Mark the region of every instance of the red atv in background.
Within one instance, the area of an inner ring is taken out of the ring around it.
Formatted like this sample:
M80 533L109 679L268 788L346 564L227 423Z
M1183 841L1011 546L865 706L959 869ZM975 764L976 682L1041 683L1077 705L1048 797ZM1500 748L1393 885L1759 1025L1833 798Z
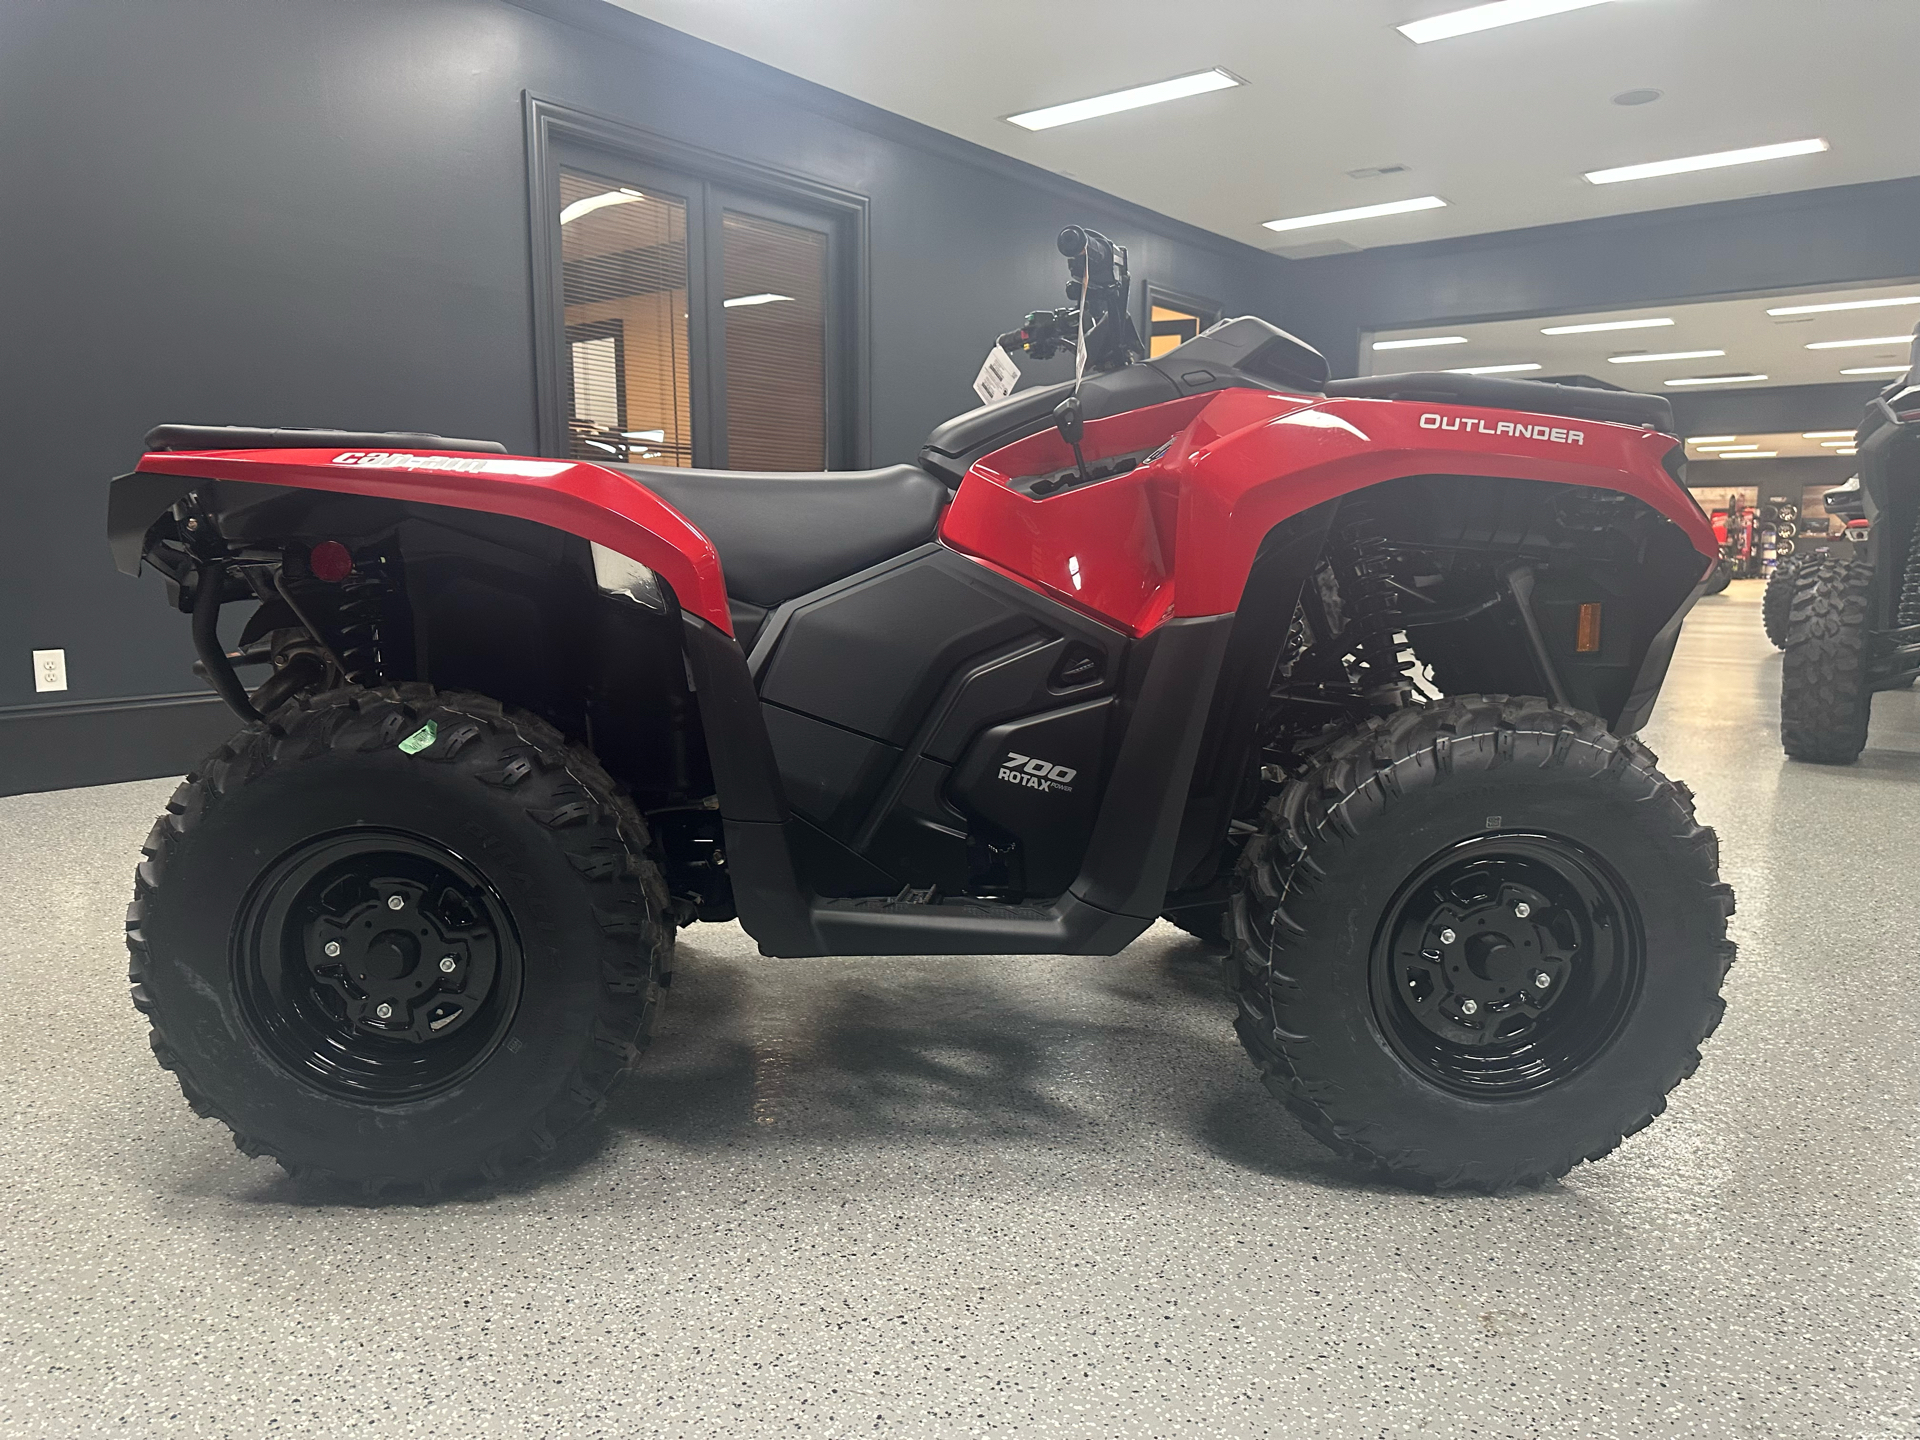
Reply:
M824 475L726 473L508 456L495 444L430 436L161 426L136 472L113 482L109 528L121 568L155 567L191 623L202 670L245 724L181 786L148 840L128 924L134 998L192 1105L299 1175L432 1188L538 1157L596 1110L645 1043L683 925L737 919L768 956L1117 953L1162 916L1223 945L1238 1032L1267 1086L1325 1143L1403 1183L1490 1189L1540 1182L1605 1153L1660 1112L1721 1015L1731 894L1718 880L1716 838L1633 735L1646 720L1717 543L1685 488L1668 404L1658 396L1423 373L1332 382L1318 352L1257 318L1232 319L1147 362L1127 313L1126 252L1093 232L1067 230L1074 309L1038 314L1006 339L1037 354L1073 347L1084 378L1014 394L941 425L915 465ZM216 638L223 605L257 604L233 653Z

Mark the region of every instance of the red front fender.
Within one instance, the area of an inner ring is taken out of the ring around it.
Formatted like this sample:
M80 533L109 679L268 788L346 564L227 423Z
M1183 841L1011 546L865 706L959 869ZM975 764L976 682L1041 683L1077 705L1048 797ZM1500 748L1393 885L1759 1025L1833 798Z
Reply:
M1410 475L1454 475L1589 486L1634 496L1678 526L1706 567L1718 550L1710 523L1662 463L1680 442L1658 432L1619 424L1442 403L1300 396L1232 388L1088 422L1083 450L1090 462L1167 445L1127 474L1040 498L1021 491L1016 478L1067 470L1075 459L1054 430L1044 430L986 456L974 465L942 522L941 537L949 544L1060 600L1142 635L1169 619L1234 613L1261 544L1278 524L1325 501Z
M140 473L319 490L490 513L528 520L602 545L647 566L671 587L681 607L731 636L733 631L719 556L710 540L681 514L635 481L589 462L432 451L345 450L328 448L158 452L145 454L136 470Z

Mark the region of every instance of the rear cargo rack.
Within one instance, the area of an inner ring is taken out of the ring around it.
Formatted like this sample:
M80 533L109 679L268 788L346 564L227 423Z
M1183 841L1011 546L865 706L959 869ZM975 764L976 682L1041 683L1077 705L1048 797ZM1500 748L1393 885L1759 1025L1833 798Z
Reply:
M366 432L311 428L263 428L177 424L163 424L148 432L143 441L145 451L178 451L325 448L402 449L506 454L506 446L496 441L457 438L417 432Z

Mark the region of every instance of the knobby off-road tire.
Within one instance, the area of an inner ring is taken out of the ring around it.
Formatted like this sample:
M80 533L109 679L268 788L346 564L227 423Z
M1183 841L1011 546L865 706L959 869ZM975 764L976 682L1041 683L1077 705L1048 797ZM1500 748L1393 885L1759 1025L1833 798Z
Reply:
M299 1181L355 1183L371 1196L392 1185L426 1193L540 1158L595 1113L645 1045L671 964L673 929L643 823L597 763L544 722L476 695L405 686L337 691L278 709L279 735L255 724L222 745L180 786L147 839L127 923L133 1003L150 1019L152 1048L197 1113L223 1121L244 1153L273 1155ZM386 994L392 1021L371 1018ZM344 942L341 966L324 958Z
M1825 764L1852 764L1867 744L1871 700L1867 620L1872 569L1867 563L1840 556L1800 571L1788 618L1781 691L1781 737L1786 755L1799 760Z
M1402 1185L1489 1191L1539 1184L1608 1152L1663 1111L1669 1091L1692 1072L1724 1009L1719 988L1735 952L1725 933L1734 897L1718 879L1716 835L1696 821L1689 791L1661 775L1645 746L1613 736L1596 717L1557 710L1541 699L1455 697L1377 720L1329 748L1316 767L1271 801L1239 868L1226 977L1239 1002L1235 1028L1268 1087L1322 1143ZM1460 1008L1478 993L1481 1049ZM1518 1024L1528 1028L1517 1041L1493 1038Z
M1815 562L1790 557L1778 562L1763 591L1762 608L1763 628L1768 639L1776 649L1784 649L1787 642L1787 627L1796 585L1796 576Z

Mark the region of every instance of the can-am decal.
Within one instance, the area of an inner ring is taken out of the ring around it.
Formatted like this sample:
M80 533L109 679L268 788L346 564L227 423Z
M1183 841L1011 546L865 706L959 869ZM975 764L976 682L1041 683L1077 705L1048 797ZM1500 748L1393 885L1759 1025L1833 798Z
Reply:
M1584 445L1584 433L1578 430L1544 424L1529 424L1509 422L1489 423L1476 417L1446 416L1435 413L1421 414L1419 421L1420 429L1456 431L1499 437L1520 437L1574 445Z
M477 456L422 455L405 452L345 451L336 455L330 463L352 467L451 473L506 475L529 478L548 478L570 468L570 462L547 462Z
M1077 769L1010 751L998 770L998 778L1003 781L1045 792L1071 793L1071 783L1077 775Z

